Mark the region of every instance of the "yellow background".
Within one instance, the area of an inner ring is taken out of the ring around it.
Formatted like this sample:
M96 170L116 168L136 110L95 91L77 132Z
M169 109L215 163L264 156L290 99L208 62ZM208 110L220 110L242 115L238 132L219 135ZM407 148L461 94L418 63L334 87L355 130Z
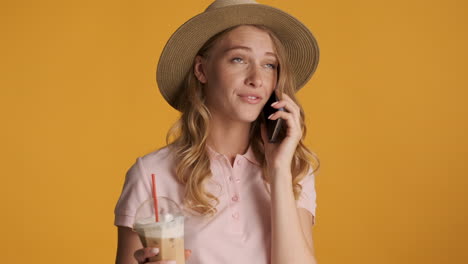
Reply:
M367 264L468 263L467 192L468 147L467 66L468 57L467 2L462 0L312 1L299 0L279 1L260 1L281 8L302 20L314 33L320 45L321 55L318 69L310 83L298 93L307 115L308 132L307 143L318 154L322 165L317 177L317 224L313 232L319 264L354 263ZM163 99L156 87L155 73L158 57L171 33L186 20L203 10L211 1L180 0L176 1L1 1L0 3L1 125L2 171L0 199L1 221L0 258L2 263L112 263L115 257L116 229L113 225L113 210L121 190L125 173L137 158L163 145L166 131L179 115Z

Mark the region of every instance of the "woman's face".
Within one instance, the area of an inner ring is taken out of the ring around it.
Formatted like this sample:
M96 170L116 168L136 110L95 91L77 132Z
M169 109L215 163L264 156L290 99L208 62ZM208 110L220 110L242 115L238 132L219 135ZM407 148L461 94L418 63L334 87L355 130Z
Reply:
M251 122L255 121L276 85L278 63L273 43L268 33L252 26L239 26L222 37L210 50L208 58L197 57L195 61L195 74L200 82L204 84L205 102L211 112L224 120L228 120L244 122Z

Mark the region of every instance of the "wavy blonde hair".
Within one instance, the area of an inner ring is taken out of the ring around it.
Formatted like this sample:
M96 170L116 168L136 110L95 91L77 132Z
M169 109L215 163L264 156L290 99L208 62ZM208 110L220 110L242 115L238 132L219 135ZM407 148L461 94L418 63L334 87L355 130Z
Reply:
M216 207L219 203L218 198L205 190L204 182L211 177L210 162L209 155L207 151L207 139L211 116L210 112L204 102L205 98L203 91L203 86L194 75L192 63L191 69L185 77L182 91L176 103L181 112L181 117L169 130L166 137L166 143L175 155L177 181L185 186L184 206L196 213L213 216L217 212ZM281 42L271 30L264 26L258 25L250 25L267 32L271 38L278 57L279 64L278 95L281 100L282 93L286 93L300 107L300 121L303 136L298 145L293 158L291 166L293 191L296 201L302 191L302 187L299 183L310 171L315 172L321 166L318 157L306 147L303 141L307 133L303 109L295 97L296 87L286 55L285 49ZM264 154L264 149L260 131L260 126L262 114L252 124L250 131L250 142L254 153L262 168L262 176L267 192L271 194L269 186L270 180L267 170ZM209 56L209 50L226 34L239 26L234 26L218 33L210 38L202 47L197 54L203 57ZM280 132L285 133L286 129Z

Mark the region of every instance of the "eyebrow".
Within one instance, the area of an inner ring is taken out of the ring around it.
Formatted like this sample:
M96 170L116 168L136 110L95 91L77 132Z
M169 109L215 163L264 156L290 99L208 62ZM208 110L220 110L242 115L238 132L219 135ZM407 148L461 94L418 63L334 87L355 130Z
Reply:
M223 51L223 53L226 53L233 50L238 49L245 50L251 52L252 52L252 49L248 47L242 46L234 46L229 48L228 48ZM273 56L273 57L277 58L276 54L272 52L266 52L265 55Z

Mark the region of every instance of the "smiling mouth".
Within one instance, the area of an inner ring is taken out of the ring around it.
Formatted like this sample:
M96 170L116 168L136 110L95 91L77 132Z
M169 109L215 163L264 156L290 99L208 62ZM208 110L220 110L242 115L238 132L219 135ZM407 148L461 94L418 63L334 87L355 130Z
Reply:
M248 103L251 104L256 104L260 102L261 100L261 98L260 97L252 96L239 96L243 101Z

